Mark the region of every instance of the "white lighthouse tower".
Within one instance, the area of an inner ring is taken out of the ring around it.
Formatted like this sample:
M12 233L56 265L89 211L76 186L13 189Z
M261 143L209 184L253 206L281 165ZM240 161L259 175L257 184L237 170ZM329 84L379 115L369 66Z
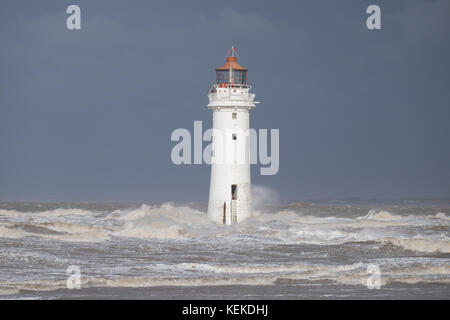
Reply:
M222 224L232 224L242 221L252 215L250 164L249 112L255 105L255 95L249 92L251 88L247 83L247 70L237 63L236 48L232 47L227 53L226 63L221 67L216 69L216 83L211 88L208 95L209 101L208 108L213 111L213 126L210 188L208 210L208 220Z

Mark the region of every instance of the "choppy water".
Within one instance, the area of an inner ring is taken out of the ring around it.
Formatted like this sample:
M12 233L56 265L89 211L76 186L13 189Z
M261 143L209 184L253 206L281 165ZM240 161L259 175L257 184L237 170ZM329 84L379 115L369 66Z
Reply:
M336 201L269 206L255 212L255 217L235 226L214 225L206 222L205 206L164 204L160 205L90 204L0 203L0 299L21 298L193 298L375 298L450 298L450 201ZM81 290L66 290L67 266L78 266L81 271ZM369 275L367 269L369 265L379 265L381 289L369 290L366 285Z

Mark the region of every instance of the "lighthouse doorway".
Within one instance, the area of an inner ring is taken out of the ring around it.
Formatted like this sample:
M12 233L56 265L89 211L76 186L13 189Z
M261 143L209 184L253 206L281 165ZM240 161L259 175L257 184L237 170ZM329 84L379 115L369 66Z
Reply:
M237 200L237 186L238 185L234 184L232 185L231 186L231 190L232 200Z

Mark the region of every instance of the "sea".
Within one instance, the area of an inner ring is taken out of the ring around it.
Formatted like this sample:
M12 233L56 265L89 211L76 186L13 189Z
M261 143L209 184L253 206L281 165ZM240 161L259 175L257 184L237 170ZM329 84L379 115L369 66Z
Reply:
M450 200L417 199L389 200L346 199L342 200L315 200L289 203L265 204L254 209L253 217L231 226L213 224L206 220L206 204L188 203L82 203L0 202L0 299L223 299L450 299Z

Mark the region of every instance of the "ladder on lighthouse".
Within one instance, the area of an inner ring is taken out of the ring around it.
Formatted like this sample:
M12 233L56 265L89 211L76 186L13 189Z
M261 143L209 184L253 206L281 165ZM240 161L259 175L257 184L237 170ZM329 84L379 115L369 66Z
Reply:
M231 200L231 222L232 224L237 223L237 200Z

